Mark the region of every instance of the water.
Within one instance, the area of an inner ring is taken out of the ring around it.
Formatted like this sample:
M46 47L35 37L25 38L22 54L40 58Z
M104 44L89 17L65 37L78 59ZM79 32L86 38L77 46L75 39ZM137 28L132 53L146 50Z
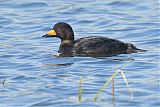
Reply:
M160 55L159 46L160 41L159 34L160 36L159 15L159 5L158 0L131 0L112 0L108 1L90 0L53 0L55 1L47 0L1 0L0 3L0 78L0 107L15 107L19 106L32 107L44 106L53 107L77 107L81 106L88 107L104 107L108 106L123 107L127 106L132 107L155 107L160 105L160 97L159 71L160 67L159 62ZM84 36L106 36L135 44L139 48L147 50L147 52L120 55L116 56L103 58L83 57L57 57L60 40L56 38L42 38L40 37L50 30L54 24L61 21L69 23L73 28L77 39ZM124 72L133 91L134 97L133 101L130 101L130 95L120 74L115 79L115 102L112 104L112 95L111 84L108 85L98 98L96 103L92 100L96 93L109 77L115 72L114 67L120 67L125 64L128 65L124 68ZM80 78L82 78L82 86L83 90L82 97L82 102L78 102L78 87Z

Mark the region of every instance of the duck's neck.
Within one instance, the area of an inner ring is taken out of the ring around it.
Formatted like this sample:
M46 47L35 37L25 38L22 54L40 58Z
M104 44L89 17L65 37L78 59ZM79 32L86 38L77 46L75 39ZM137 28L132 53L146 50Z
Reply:
M65 54L72 53L73 52L74 40L61 40L61 45L60 43L59 51L57 52Z
M74 40L61 40L61 44L73 44L74 42Z

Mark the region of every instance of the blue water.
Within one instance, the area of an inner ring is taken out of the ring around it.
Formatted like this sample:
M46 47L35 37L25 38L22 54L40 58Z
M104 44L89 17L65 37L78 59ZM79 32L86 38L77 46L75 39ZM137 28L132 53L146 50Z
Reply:
M159 94L160 86L160 71L159 73L160 65L160 17L158 0L97 0L0 0L0 79L0 107L37 107L41 106L50 107L78 107L82 106L87 107L139 107L158 107L160 104L160 92ZM122 54L117 56L100 58L86 57L58 57L58 51L60 40L56 38L41 38L41 36L47 33L52 27L56 23L61 21L69 23L73 28L76 38L87 36L104 36L132 43L139 48L147 50L146 52L127 54ZM110 83L99 96L96 103L92 99L108 78L115 72L114 67L120 67L126 64L124 71L129 83L129 85L133 92L134 98L132 102L130 99L130 95L121 75L120 74L115 77L115 102L112 102L112 84ZM83 91L82 96L82 102L78 102L78 91L80 78L82 78L82 87Z

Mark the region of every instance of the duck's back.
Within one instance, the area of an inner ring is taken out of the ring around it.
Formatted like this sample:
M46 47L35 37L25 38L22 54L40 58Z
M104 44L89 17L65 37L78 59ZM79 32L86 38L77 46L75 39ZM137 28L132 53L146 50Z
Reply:
M137 48L133 45L128 43L124 43L124 42L118 40L112 39L106 37L90 36L92 37L87 37L81 38L77 40L76 41L74 45L74 47L75 53L79 54L100 55L105 55L116 54L131 53L135 51L136 49Z

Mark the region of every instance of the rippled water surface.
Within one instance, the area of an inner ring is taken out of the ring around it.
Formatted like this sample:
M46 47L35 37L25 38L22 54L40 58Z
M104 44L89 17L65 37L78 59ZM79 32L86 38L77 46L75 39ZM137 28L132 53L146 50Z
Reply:
M155 107L160 105L160 93L159 74L160 64L159 66L160 53L159 49L160 45L160 40L159 36L160 34L159 5L158 0L78 0L0 0L0 79L0 107L36 107L40 106L51 107L77 107L81 106L88 107L109 107L113 106L118 107L132 106L137 107L137 106L144 107ZM40 38L49 31L56 22L61 22L61 21L69 23L73 27L76 37L74 38L78 38L86 36L104 36L117 39L135 44L139 48L147 50L146 52L127 54L123 54L116 56L100 58L88 57L58 57L58 51L60 40L56 38ZM120 67L125 64L128 65L124 68L124 72L133 91L134 99L130 102L130 95L121 75L116 76L115 81L115 102L112 102L112 84L110 83L99 96L96 103L92 99L108 78L115 72L114 67ZM83 91L82 96L82 102L78 101L79 79L82 78L82 87Z

